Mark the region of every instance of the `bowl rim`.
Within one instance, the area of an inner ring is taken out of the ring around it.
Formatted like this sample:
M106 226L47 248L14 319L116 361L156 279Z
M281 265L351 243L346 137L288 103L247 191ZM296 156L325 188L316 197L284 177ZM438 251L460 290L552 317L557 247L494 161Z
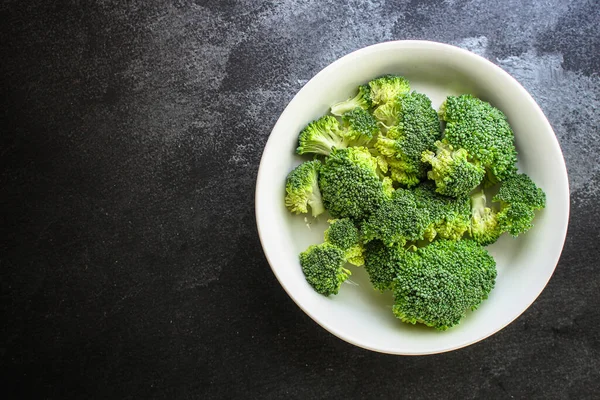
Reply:
M288 103L278 119L270 133L262 153L256 180L255 193L255 218L262 249L271 269L286 293L306 315L330 333L347 342L359 347L379 353L398 355L430 355L448 352L460 349L481 341L495 334L509 325L522 315L537 299L545 288L553 275L560 259L565 243L570 215L570 188L565 160L556 135L544 112L530 94L513 76L497 65L485 58L470 51L451 45L434 41L420 40L393 40L370 45L353 51L341 57L329 64L307 81ZM262 215L269 211L261 208L261 189L264 183L265 167L265 154L270 151L273 146L272 133L276 131L287 117L291 105L310 84L336 67L366 53L390 49L400 50L417 48L429 50L450 52L459 57L463 57L484 65L511 82L515 89L532 107L542 118L543 129L552 132L551 144L553 148L560 155L561 162L559 168L561 173L557 180L562 180L565 188L562 194L565 207L563 216L565 223L561 239L561 245L556 257L552 270L539 290L528 304L510 320L478 338L466 340L453 346L436 348L429 351L399 351L392 349L378 348L361 343L350 335L336 329L312 315L286 285L274 265L276 260L272 259L265 229L261 227Z

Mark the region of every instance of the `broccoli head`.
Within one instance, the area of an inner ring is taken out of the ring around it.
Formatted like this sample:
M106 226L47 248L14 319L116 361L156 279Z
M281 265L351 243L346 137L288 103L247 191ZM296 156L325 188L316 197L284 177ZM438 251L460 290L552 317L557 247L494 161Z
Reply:
M343 126L345 129L343 135L349 146L365 146L379 133L379 128L376 120L369 112L359 107L346 113L342 116Z
M395 303L392 310L395 316L405 322L414 324L418 322L440 330L445 330L458 324L465 315L467 310L475 310L488 296L494 286L497 273L495 261L482 246L471 240L458 241L438 240L425 247L412 249L404 251L393 285Z
M324 212L324 208L322 199L318 184L318 175L321 164L322 163L318 160L304 162L298 166L288 174L286 182L286 189L285 204L288 209L296 214L308 212L308 205L310 207L314 218Z
M427 171L427 166L422 159L422 153L435 148L435 142L441 138L440 124L437 112L432 108L430 99L426 95L412 91L413 92L400 95L385 105L394 104L397 111L396 124L388 129L385 135L380 135L374 147L385 159L391 171L391 178L406 186L413 186L426 177Z
M456 197L469 194L474 188L480 184L485 175L485 169L476 162L470 162L467 150L463 149L456 149L445 140L435 142L436 150L436 154L429 150L423 152L421 158L423 162L431 164L432 170L428 172L428 178L434 181L437 187L437 192L448 196L452 196Z
M511 176L512 177L501 184L497 194L494 196L493 201L505 204L521 203L526 205L535 210L539 210L545 208L546 198L545 194L542 189L537 187L530 177L523 173L522 173Z
M514 203L510 205L507 205L498 212L497 218L499 227L510 234L514 237L531 229L533 226L532 222L535 216L534 210L530 207L522 203Z
M331 244L337 247L343 251L345 259L350 263L357 266L360 266L364 264L363 252L364 250L362 245L360 232L351 220L347 218L342 218L344 219L329 220L330 226L324 233L326 242Z
M471 214L470 237L476 242L483 246L487 246L496 242L503 232L503 230L498 222L498 217L496 211L486 206L486 197L483 190L475 193L471 197Z
M319 176L319 185L325 207L334 218L350 218L356 221L362 220L374 212L388 197L389 188L385 188L377 173L377 159L370 154L369 150L363 147L351 147L344 149L334 149L321 168Z
M424 214L428 215L429 221L429 225L424 237L430 241L437 237L453 240L459 240L468 229L470 224L470 202L468 196L460 196L456 198L442 195L436 192L436 188L434 184L428 181L422 183L414 189L414 194L418 205Z
M334 104L331 108L331 113L337 116L341 116L346 113L351 111L358 107L368 111L372 105L371 94L371 90L369 85L361 85L358 89L358 94L354 97L344 101Z
M402 265L402 261L406 250L400 246L387 246L382 242L378 240L374 240L365 245L365 262L364 266L369 276L370 281L374 288L382 292L392 287L392 283Z
M408 80L403 77L395 75L384 75L369 82L372 104L376 106L382 105L395 99L399 95L407 93L410 91L410 86Z
M521 233L525 232L533 226L532 222L535 216L534 211L545 208L546 196L542 189L538 188L532 180L524 173L514 175L501 183L499 190L492 200L500 203L500 210L498 214L498 223L503 231L505 231L516 237Z
M347 142L343 135L343 131L337 119L332 116L324 116L310 123L299 133L299 145L296 150L297 154L302 154L313 153L317 154L328 155L333 148L343 148L347 147Z
M470 157L479 162L486 170L486 184L488 185L503 181L516 173L517 153L514 144L514 135L505 115L499 110L487 103L471 95L463 95L459 96L449 96L440 109L440 117L447 122L443 138L456 149L465 149Z
M398 245L402 246L408 242L423 239L425 232L429 225L429 218L428 214L420 209L413 192L409 190L400 188L394 191L391 199L383 203L361 226L363 235L363 239L367 242L377 239L382 241L385 245L389 246Z
M351 275L351 271L344 268L345 262L345 258L344 251L329 243L323 243L318 245L312 245L305 251L300 254L300 262L302 270L308 283L313 287L315 291L323 295L328 296L332 294L337 294L342 283Z

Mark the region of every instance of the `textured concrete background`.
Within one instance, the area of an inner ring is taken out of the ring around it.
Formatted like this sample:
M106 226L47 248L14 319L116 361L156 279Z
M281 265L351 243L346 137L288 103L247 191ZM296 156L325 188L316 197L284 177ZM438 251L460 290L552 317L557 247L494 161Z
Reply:
M2 99L0 144L1 241L0 254L2 322L0 352L4 396L10 393L47 398L495 398L592 399L600 393L600 308L599 237L600 5L594 0L486 1L482 0L338 1L48 1L1 1L0 10ZM278 285L260 249L253 213L253 190L261 151L280 112L302 85L324 66L352 50L381 41L409 38L453 43L482 54L515 76L536 98L555 129L566 158L572 190L572 216L564 252L553 279L536 303L512 325L485 341L454 353L425 357L397 357L370 353L335 338L305 316Z

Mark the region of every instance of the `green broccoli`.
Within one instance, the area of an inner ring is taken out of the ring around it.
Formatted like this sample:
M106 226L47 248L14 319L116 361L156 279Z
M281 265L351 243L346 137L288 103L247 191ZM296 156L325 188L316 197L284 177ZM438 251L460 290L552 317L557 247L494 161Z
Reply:
M428 178L434 181L437 187L437 192L446 195L456 197L469 194L474 188L480 184L485 175L485 169L476 162L469 161L468 151L462 148L456 149L445 140L434 142L437 149L436 154L428 150L422 153L421 160L425 163L431 164L432 170L428 172Z
M303 162L289 173L286 180L286 188L285 204L288 209L296 214L308 212L307 206L310 206L313 217L316 217L325 211L320 191L318 185L318 173L322 163L318 160Z
M342 283L351 275L351 271L345 268L344 269L345 259L344 251L329 243L324 243L317 245L312 245L305 251L300 254L300 262L302 270L308 283L313 287L315 291L323 295L328 296L332 294L337 294Z
M400 101L391 101L386 103L385 103L375 109L373 116L387 129L398 124L400 113Z
M360 232L351 220L346 218L327 221L331 224L324 234L325 236L325 242L329 243L337 247L343 251L345 259L350 263L357 266L360 266L364 264L363 254L364 250L362 245Z
M379 154L383 156L391 172L392 179L409 187L417 184L426 177L427 167L421 158L423 152L435 148L435 143L441 136L440 124L437 112L431 107L431 100L425 95L414 91L396 97L391 103L395 104L398 111L396 124L388 129L386 134L378 136L375 146Z
M374 106L379 106L395 99L399 95L407 93L410 91L410 85L407 79L403 77L395 75L385 75L378 78L371 80L368 84L370 88L371 101Z
M506 206L498 213L497 218L499 227L510 234L514 237L529 230L533 226L532 222L535 216L534 210L530 207L522 203L515 203Z
M546 196L542 189L538 188L532 180L525 174L521 173L513 176L501 183L498 193L494 197L492 201L500 203L500 210L498 214L498 223L503 231L506 231L515 237L531 228L535 215L534 211L545 208Z
M340 116L355 109L355 108L359 107L365 110L369 110L372 105L371 94L371 90L369 85L361 85L358 89L358 94L354 97L344 101L334 104L331 108L331 112L333 115Z
M380 154L377 157L377 163L380 170L384 173L389 173L391 181L401 183L407 187L412 187L416 185L420 182L420 178L416 175L412 173L407 173L406 170L411 168L404 161L391 157L386 157ZM381 137L379 137L377 142L381 142Z
M395 279L402 264L403 257L406 250L400 246L387 246L382 242L378 240L374 240L365 245L365 261L364 266L369 276L370 281L374 288L382 292L388 289L391 289L393 280Z
M486 246L496 242L503 232L502 228L498 222L498 217L496 211L486 206L486 197L484 191L482 190L471 195L471 201L472 209L471 214L470 237L482 246Z
M494 196L493 201L507 204L520 203L524 204L530 207L534 210L540 210L544 208L546 203L546 197L544 191L540 188L537 187L530 177L523 173L519 173L502 183L499 188L498 193Z
M395 316L405 322L414 324L418 322L440 330L445 330L459 323L468 310L475 310L488 296L495 284L496 273L496 263L483 247L470 239L458 241L438 240L423 248L412 248L403 252L397 271L397 276L392 283L395 301L393 312Z
M517 153L514 144L514 135L505 115L499 110L487 103L471 95L462 95L460 96L449 96L443 104L440 110L440 116L446 123L444 134L444 139L456 149L465 149L473 160L480 162L486 170L486 177L485 182L487 186L505 180L516 173Z
M334 149L321 168L319 176L319 185L325 207L334 218L350 218L356 221L362 220L374 212L388 198L389 188L384 187L384 183L380 179L377 173L377 160L370 154L369 150L363 147L351 147L344 149Z
M419 208L413 191L405 189L397 189L393 194L392 199L385 202L362 224L361 228L363 235L363 241L368 242L377 239L382 241L385 245L389 246L398 245L402 246L408 242L423 239L426 230L430 224L429 215Z
M383 177L382 182L383 189L384 193L386 199L391 199L395 190L393 186L393 180L388 177Z
M336 118L332 116L324 116L310 123L299 133L299 145L296 151L299 155L310 153L329 155L333 148L343 148L347 147L347 142L344 137L342 128Z
M429 221L429 225L424 236L430 241L437 237L453 240L459 240L469 228L470 224L470 215L471 211L469 197L467 196L460 196L456 198L445 196L436 192L436 186L432 183L427 181L422 183L414 189L415 198L419 208L428 215Z
M361 108L358 107L353 110L343 114L342 118L344 129L343 135L349 146L365 146L379 133L379 128L376 120L369 112Z

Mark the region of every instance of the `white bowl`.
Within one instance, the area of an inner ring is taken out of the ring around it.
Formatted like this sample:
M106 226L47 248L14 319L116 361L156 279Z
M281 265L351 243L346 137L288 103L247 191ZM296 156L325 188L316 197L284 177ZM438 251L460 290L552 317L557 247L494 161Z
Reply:
M256 190L256 219L263 250L274 273L285 290L301 309L328 331L348 342L370 350L393 354L414 355L438 353L457 349L479 341L502 329L526 310L539 295L549 280L559 259L566 235L569 212L569 192L566 168L559 144L551 127L540 108L524 88L505 71L483 58L465 50L448 45L424 41L395 41L369 46L345 56L323 69L298 92L281 115L273 130L265 147L258 174ZM497 261L498 274L496 285L489 298L474 312L468 314L459 325L443 332L417 325L406 324L395 318L390 310L393 300L390 293L381 294L373 289L363 268L351 268L353 275L341 288L337 296L326 297L316 293L306 281L300 268L298 256L308 245L322 242L327 216L320 216L310 229L306 226L303 215L291 215L284 206L284 186L287 173L305 159L295 155L298 133L309 122L327 113L330 105L354 95L357 87L373 78L388 73L402 75L409 79L412 88L429 96L437 108L446 96L470 93L493 104L506 114L515 133L520 170L526 173L547 193L547 207L537 215L532 230L515 239L506 235L488 249Z

